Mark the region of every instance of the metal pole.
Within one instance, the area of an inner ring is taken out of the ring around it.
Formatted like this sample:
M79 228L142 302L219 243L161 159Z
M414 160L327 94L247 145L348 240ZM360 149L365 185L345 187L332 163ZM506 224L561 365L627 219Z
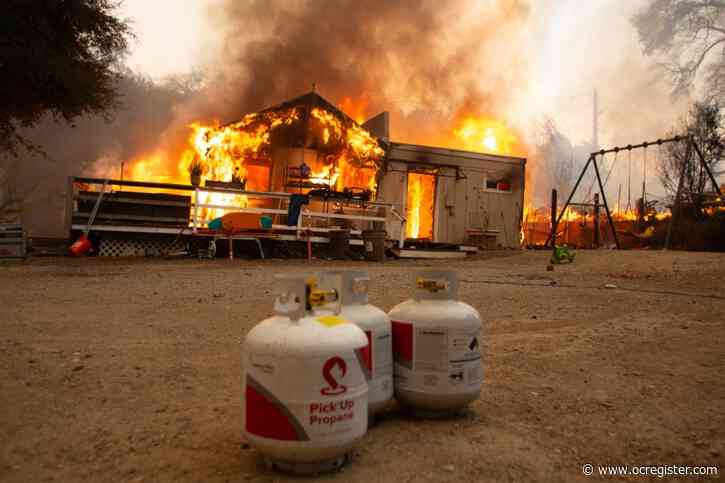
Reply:
M579 177L566 202L558 216L555 224L557 227L561 219L573 197L590 163L592 162L594 155L591 155L587 161L581 172ZM551 241L552 234L550 233L545 243L545 246L548 246L550 239Z
M308 262L312 262L312 249L311 238L312 232L311 228L307 228L307 252Z
M557 201L558 194L556 189L552 189L551 206L551 224L552 242L552 246L556 247L557 229L556 219L557 215L557 205L558 199Z
M602 155L614 152L625 150L629 150L636 149L657 144L659 145L671 142L676 142L688 139L688 136L676 136L671 138L665 139L659 139L655 141L644 142L636 145L618 146L613 148L605 149L595 152L589 154L593 155Z
M194 191L194 203L193 226L193 233L195 234L197 233L199 214L199 206L200 202L199 197L199 189L197 186Z
M673 227L675 224L676 218L678 214L679 208L682 185L684 181L685 170L690 156L692 143L688 143L684 159L682 165L674 202L672 209L672 213L668 227L664 246L664 250L668 250L670 246Z
M595 248L599 248L600 244L600 232L599 234L600 229L599 222L600 212L599 197L599 193L595 193L594 196L594 218L593 216L594 244Z
M620 245L612 217L611 216L606 198L599 171L596 161L596 159L593 159L593 163L597 180L599 184L602 197L602 201L604 205L610 227L612 231L615 242L617 249L620 249Z
M698 156L710 179L713 185L714 189L718 194L719 197L722 197L723 195L716 180L713 175L713 174L708 165L705 161L704 157L699 147L691 137L691 144L695 149Z

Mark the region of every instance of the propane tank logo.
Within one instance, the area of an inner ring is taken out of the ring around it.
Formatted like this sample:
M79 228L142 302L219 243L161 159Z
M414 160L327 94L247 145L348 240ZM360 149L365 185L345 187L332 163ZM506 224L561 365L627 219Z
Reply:
M347 370L347 365L344 359L338 356L334 356L326 361L322 369L322 374L328 386L320 390L322 395L337 395L344 394L347 390L347 386L338 383L335 377L332 373L333 368L339 367L341 373L341 377L345 377Z

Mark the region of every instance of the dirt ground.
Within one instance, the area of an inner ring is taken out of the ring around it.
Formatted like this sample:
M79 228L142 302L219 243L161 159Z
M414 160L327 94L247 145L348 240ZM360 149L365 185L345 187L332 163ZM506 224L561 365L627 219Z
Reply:
M546 272L548 252L510 252L453 262L394 261L382 264L318 262L311 266L368 269L372 277L371 302L387 311L410 295L414 267L455 267L462 280L460 298L480 310L484 323L486 381L480 399L466 416L450 421L422 421L405 418L393 411L369 431L349 467L319 480L364 482L473 481L583 481L582 465L719 465L725 471L725 254L640 251L580 251L574 264ZM248 329L271 313L273 274L311 268L305 261L167 261L58 258L0 265L0 480L23 482L58 481L285 481L300 480L265 469L254 450L240 446L240 343Z

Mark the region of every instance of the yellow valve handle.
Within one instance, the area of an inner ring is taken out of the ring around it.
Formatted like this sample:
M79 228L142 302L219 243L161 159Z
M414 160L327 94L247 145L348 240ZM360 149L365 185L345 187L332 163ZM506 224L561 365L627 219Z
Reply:
M314 288L310 291L309 298L309 302L311 306L318 306L323 305L327 303L334 302L338 300L338 294L337 290L333 289L328 290L314 289Z
M417 288L427 290L431 292L437 292L446 289L446 283L435 280L426 279L422 278L418 278L416 281Z

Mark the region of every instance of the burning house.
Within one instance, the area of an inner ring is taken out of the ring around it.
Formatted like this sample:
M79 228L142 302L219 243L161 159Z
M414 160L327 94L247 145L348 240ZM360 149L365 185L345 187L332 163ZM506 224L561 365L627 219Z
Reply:
M170 235L177 226L184 235L205 234L211 221L230 211L270 216L273 236L283 240L303 240L306 233L308 242L328 242L327 231L338 228L350 229L353 235L351 244L363 244L358 238L364 230L385 229L388 238L403 257L408 248L424 249L455 245L514 248L519 246L524 195L525 159L521 158L394 142L390 140L388 115L384 112L361 125L314 91L268 109L244 116L241 120L221 126L193 125L189 144L178 164L178 184L168 186L175 194L152 193L164 187L156 183L140 183L146 201L137 220L125 210L123 216L114 215L114 206L121 202L118 193L101 194L96 201L94 192L75 183L70 229L78 232L90 226L105 239L118 238L118 233L149 233ZM171 202L178 209L188 206L190 223L183 214L175 212L173 223L151 229L155 215L147 211L158 197L156 209L168 211ZM294 204L303 203L302 216L296 216ZM195 186L188 186L189 173L196 175ZM99 184L101 180L77 179L82 182ZM128 204L139 197L123 196ZM179 190L192 192L180 195Z

